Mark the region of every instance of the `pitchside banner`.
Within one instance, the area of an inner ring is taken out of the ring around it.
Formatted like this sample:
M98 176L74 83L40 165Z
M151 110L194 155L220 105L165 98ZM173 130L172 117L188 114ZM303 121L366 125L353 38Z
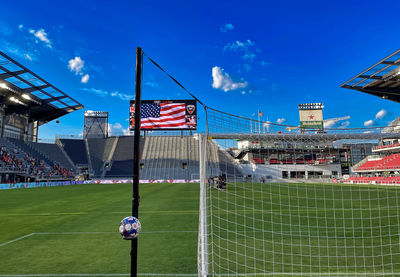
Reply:
M197 106L195 100L141 100L141 130L197 130ZM129 127L131 132L134 130L135 105L135 101L131 99L130 104Z

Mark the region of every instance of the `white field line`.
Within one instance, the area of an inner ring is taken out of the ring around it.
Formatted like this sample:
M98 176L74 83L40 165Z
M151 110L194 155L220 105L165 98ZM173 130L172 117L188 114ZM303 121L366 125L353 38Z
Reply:
M29 237L35 235L66 235L87 234L118 234L118 230L114 232L43 232L31 233L17 238L0 244L0 247L7 245L12 243ZM199 231L187 230L188 231L182 230L176 231L170 230L166 230L168 231L145 231L141 232L141 234L164 233L196 233ZM2 275L0 274L0 276L4 276Z
M31 236L35 234L36 233L31 233L26 235L25 235L9 241L5 242L1 244L0 243L0 247L4 246L9 244L23 239Z
M114 232L43 232L33 233L31 234L38 235L65 235L84 234L119 234L118 230ZM172 230L169 230L165 231L144 231L140 232L140 234L144 234L161 233L196 233L199 231L195 230L180 230L176 231Z

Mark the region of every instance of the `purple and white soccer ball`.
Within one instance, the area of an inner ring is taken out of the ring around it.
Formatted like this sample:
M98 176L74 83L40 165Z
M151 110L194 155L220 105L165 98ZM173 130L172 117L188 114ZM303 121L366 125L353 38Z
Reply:
M131 239L135 238L139 235L141 227L140 221L135 217L131 216L127 216L129 217L126 217L120 222L119 231L121 235L122 235L124 239Z

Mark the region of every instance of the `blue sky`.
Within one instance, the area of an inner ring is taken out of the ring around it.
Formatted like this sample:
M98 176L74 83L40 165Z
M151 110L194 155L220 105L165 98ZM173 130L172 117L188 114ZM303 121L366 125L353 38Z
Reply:
M245 117L256 117L257 109L264 113L263 120L293 125L299 125L297 105L301 103L321 102L325 104L324 119L350 115L350 120L336 123L335 127L383 126L400 114L399 104L354 91L340 88L341 84L363 70L399 48L400 38L394 30L398 23L395 12L400 6L399 1L140 1L7 1L2 4L2 15L0 19L0 49L84 105L85 109L109 111L113 132L121 132L128 127L128 99L134 95L135 48L139 46L208 106ZM143 77L143 99L191 99L188 95L145 59ZM83 109L61 118L60 124L50 123L40 129L39 136L49 138L57 134L79 134L83 127ZM200 127L204 126L204 118L200 118Z

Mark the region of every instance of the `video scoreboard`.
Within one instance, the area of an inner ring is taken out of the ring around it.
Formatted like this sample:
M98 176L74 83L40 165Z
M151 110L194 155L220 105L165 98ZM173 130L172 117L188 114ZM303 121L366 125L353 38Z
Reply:
M197 130L197 106L195 100L141 100L141 130ZM130 131L134 131L135 105L135 100L130 100L129 127Z

